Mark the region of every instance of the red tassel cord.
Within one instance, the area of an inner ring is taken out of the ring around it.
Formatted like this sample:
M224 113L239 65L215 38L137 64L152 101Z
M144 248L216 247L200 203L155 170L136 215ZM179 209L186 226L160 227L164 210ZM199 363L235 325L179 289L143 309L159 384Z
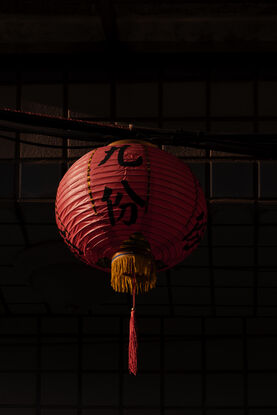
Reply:
M132 374L136 375L137 373L137 351L138 347L137 338L137 331L135 313L135 298L136 286L135 279L134 277L133 284L133 306L131 312L129 331L129 373Z

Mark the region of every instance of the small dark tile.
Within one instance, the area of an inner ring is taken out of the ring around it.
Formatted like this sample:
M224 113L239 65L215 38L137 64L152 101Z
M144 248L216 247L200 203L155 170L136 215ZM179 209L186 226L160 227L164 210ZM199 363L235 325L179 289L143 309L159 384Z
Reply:
M272 245L276 246L277 244L277 226L272 225L270 226L259 226L259 245Z
M179 267L181 268L172 269L169 281L172 287L173 286L198 286L209 285L209 274L208 274L206 269L200 269L202 268L197 269L191 268L193 269L183 268Z
M37 367L37 350L36 346L22 345L0 345L0 371L7 370L35 370Z
M259 109L259 114L262 116L276 116L277 114L276 108L275 102L276 104L277 92L277 82L275 81L261 81L258 83Z
M43 302L43 301L40 295L34 290L29 286L24 286L22 287L4 287L3 290L4 295L7 302L12 304L13 303L38 303Z
M100 406L107 405L117 405L119 397L119 390L118 375L110 374L83 374L83 405L96 405Z
M277 306L258 306L257 311L257 316L268 317L272 317L277 316Z
M91 344L90 342L83 344L83 370L117 370L119 361L119 350L118 343L112 339L105 338L101 340L101 338L97 337L97 341L94 341L95 337L91 339Z
M272 335L272 334L277 335L277 318L270 318L270 319L259 317L261 318L249 319L247 321L247 332L248 334L261 336Z
M164 415L184 415L184 408L182 409L165 409ZM202 411L197 409L187 409L186 407L185 411L185 415L202 415Z
M77 401L77 386L78 384L77 379L77 375L73 374L47 373L43 373L41 381L41 401L43 405L76 405Z
M36 222L48 224L49 223L55 223L55 210L54 203L45 203L41 201L36 201L38 202L31 202L33 203L25 202L21 204L22 213L23 211L24 221L27 223L36 223Z
M259 247L258 250L258 261L260 266L276 266L277 264L277 258L276 251L276 247L272 247L268 246L266 247Z
M2 246L0 252L0 264L5 266L8 265L12 265L15 263L14 262L18 256L23 250L24 249L24 245L20 246L14 246L16 247L10 246Z
M73 409L62 409L58 408L60 409L41 409L41 415L78 415L77 410Z
M252 82L221 82L212 82L211 87L211 114L215 116L239 116L237 115L251 116L253 113L253 101L254 103L253 95L254 91Z
M165 333L165 334L169 336L173 335L188 335L186 336L195 335L200 335L201 333L201 319L199 318L186 318L183 317L179 318L171 318L165 319L164 325Z
M68 87L68 95L70 114L72 116L94 117L110 117L110 99L111 89L110 84L106 83L88 83L84 84L70 84Z
M46 314L47 311L44 303L36 303L30 304L26 303L24 304L18 303L20 304L12 303L14 304L9 304L10 311L14 314L31 315L35 315Z
M211 207L211 220L213 224L218 224L225 225L230 224L232 225L237 224L235 225L245 224L243 225L253 224L254 216L254 210L252 205L248 204L238 203L240 204L228 204L226 203L222 204L218 203Z
M276 415L276 409L270 409L264 408L262 409L250 409L249 411L249 415Z
M63 85L58 83L48 84L26 84L22 86L22 110L25 111L62 116L63 94Z
M258 278L259 286L273 287L277 287L276 271L265 270L258 273Z
M232 226L214 226L212 230L212 242L214 245L218 245L222 246L227 245L227 246L232 245L253 245L254 241L254 226L238 226Z
M61 175L61 165L52 163L43 164L33 163L22 163L22 179L21 196L24 198L37 198L41 197L44 198L55 197Z
M0 82L6 83L7 82L16 82L16 79L17 75L15 69L14 71L10 70L4 70L7 68L3 68L3 71L0 72Z
M165 404L168 406L201 406L202 388L202 380L200 375L188 374L190 375L180 374L168 374L165 379Z
M265 337L261 338L249 338L247 341L248 348L247 352L248 366L250 370L277 370L277 339L270 337Z
M16 408L1 408L1 415L36 415L36 409L32 408L23 408L18 407ZM44 415L46 415L45 413Z
M213 252L214 264L216 266L228 267L229 266L254 266L254 249L247 247L233 247L219 247L213 248Z
M11 197L13 196L14 188L14 165L11 163L2 163L4 162L0 163L0 172L1 182L0 193L0 197L5 198Z
M16 107L16 85L0 85L0 108L3 109L7 108L11 109L15 109Z
M140 409L124 409L123 414L124 415L160 415L160 410L154 409L149 409L144 408Z
M245 414L244 410L236 409L208 409L206 413L206 415L243 415Z
M198 305L196 304L203 305L209 305L211 300L210 297L210 288L206 287L200 287L202 286L198 287L172 287L172 295L174 303L175 304L185 304Z
M277 306L276 302L277 288L277 287L260 287L258 290L258 300L259 306Z
M6 201L2 200L1 202L0 213L0 219L1 223L7 224L8 223L17 223L18 221L18 217L17 219L14 203L11 201Z
M242 341L235 339L208 339L206 344L207 362L207 370L218 370L222 371L227 370L243 370L243 348Z
M32 405L35 403L36 395L36 374L10 373L0 373L0 404L5 405L5 404L16 405Z
M21 229L19 225L5 224L1 224L0 227L0 244L8 244L6 245L13 244L17 244L15 245L21 244L23 245L25 241L24 240L23 235Z
M25 71L21 73L21 76L23 83L28 82L35 83L52 81L53 82L61 82L62 80L62 72L55 71L49 70L39 70L35 71Z
M198 317L204 317L211 316L212 314L212 309L211 305L201 306L203 305L177 305L179 306L174 306L174 312L176 316L193 317L191 316Z
M215 268L214 273L214 279L215 285L220 286L238 287L242 286L251 287L253 286L254 276L254 275L253 271L243 270L245 271L237 270L230 270L226 269L222 270L216 270Z
M21 159L28 158L44 159L49 158L63 158L62 151L62 140L60 137L46 136L47 135L31 134L33 135L21 133L20 138L22 142L20 145L20 155ZM48 146L40 146L40 144L46 145ZM28 144L24 142L23 141L28 142ZM34 143L30 145L29 143Z
M253 197L253 167L251 163L213 163L213 193L214 197L230 197L235 198L246 197Z
M276 198L277 196L276 178L277 172L277 163L275 162L261 162L260 178L261 182L261 197L264 198Z
M218 336L219 335L227 335L231 336L233 335L242 334L243 329L242 324L242 320L238 318L207 318L205 324L205 328L206 334Z
M253 304L253 290L251 287L247 288L241 288L221 287L223 288L216 287L215 290L215 295L216 305L218 306L227 305L225 306L232 305L238 305L236 306L243 305L248 306Z
M5 336L12 335L16 335L20 336L25 334L32 335L30 334L35 334L37 331L37 319L33 317L28 318L24 317L2 317L1 320L1 334L4 334Z
M196 177L198 180L203 191L205 192L206 180L206 165L203 163L189 163L189 166L193 173ZM208 194L207 196L209 196Z
M261 224L276 225L277 223L277 207L272 204L268 204L264 203L260 206L259 211L259 220Z
M200 341L194 341L190 340L184 341L180 340L176 341L172 340L168 340L165 344L165 360L164 362L166 370L201 370L202 358L202 350Z
M243 379L242 375L230 374L207 374L207 401L208 405L215 406L237 406L243 404Z
M42 345L41 356L42 364L41 362L42 370L76 370L78 367L78 350L77 345L63 344L49 344L47 345Z
M120 415L120 413L118 409L117 409L99 408L98 406L97 411L97 415ZM82 415L95 415L96 413L95 407L90 409L82 409ZM58 413L57 415L59 415Z
M52 318L45 317L42 321L42 330L44 333L59 334L64 334L77 333L78 329L77 320L75 317L69 318L56 317Z
M163 110L164 116L168 117L185 116L205 116L206 110L206 87L205 82L196 82L190 81L192 82L172 82L163 84Z
M117 117L150 117L157 116L158 112L158 83L118 83L116 86L116 99Z
M161 304L167 305L168 303L168 289L164 287L157 287L153 290L151 290L143 296L138 296L136 302L139 306L143 304L144 305L153 305L157 304L158 305L163 305Z
M195 266L199 266L201 263L201 266L208 266L209 260L209 252L207 247L198 246L198 248L193 251L191 255L185 259L182 263L178 264L179 266L190 267Z
M83 320L83 330L85 334L91 334L96 335L107 334L105 335L114 334L119 334L119 318L113 317L104 317L100 316L102 317L84 317Z
M227 305L225 306L216 306L216 315L219 317L246 317L253 316L254 312L254 307L252 306L234 306L232 307Z
M60 235L57 227L55 224L51 225L50 224L40 225L39 225L34 224L26 226L26 228L30 242L31 244L35 244L42 243L48 241L60 240Z
M99 408L97 408L97 409L97 415L120 415L120 410L118 409ZM96 415L96 409L94 408L90 408L92 409L82 409L82 415ZM59 415L58 413L57 415Z
M152 375L140 373L137 377L128 375L130 374L124 376L124 396L123 398L124 406L138 406L142 405L147 407L148 406L159 405L160 401L160 379L159 375Z
M248 381L248 393L249 405L254 406L277 406L277 397L276 393L277 373L261 373L259 374L249 374Z
M15 133L6 131L0 131L0 158L3 159L13 159L15 155ZM1 93L1 86L0 88L0 95ZM1 102L0 104L0 109L1 107Z

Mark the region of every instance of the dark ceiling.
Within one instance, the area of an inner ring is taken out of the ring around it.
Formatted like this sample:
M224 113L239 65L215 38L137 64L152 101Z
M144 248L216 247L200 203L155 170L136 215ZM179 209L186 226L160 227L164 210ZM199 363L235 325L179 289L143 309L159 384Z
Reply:
M94 1L67 1L51 2L23 0L19 1L2 2L0 6L0 53L71 53L108 51L112 53L147 52L169 53L192 52L233 52L238 51L259 52L276 52L277 29L276 24L277 5L275 1L249 1L245 2L235 1L140 1L133 2L104 0Z

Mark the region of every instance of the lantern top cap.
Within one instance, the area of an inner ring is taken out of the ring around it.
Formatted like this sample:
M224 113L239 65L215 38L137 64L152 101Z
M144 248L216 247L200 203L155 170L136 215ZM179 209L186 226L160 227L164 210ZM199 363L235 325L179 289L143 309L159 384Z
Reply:
M129 144L135 143L149 146L154 147L158 147L157 145L153 144L150 142L144 140L132 139L123 139L125 140L121 140L115 141L114 142L107 144L110 146L125 144Z

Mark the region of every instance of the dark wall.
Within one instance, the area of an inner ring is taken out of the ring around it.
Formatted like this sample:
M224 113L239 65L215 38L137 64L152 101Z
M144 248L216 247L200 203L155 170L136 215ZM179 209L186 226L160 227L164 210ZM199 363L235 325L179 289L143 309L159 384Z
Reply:
M78 141L33 135L10 135L16 141L0 140L0 239L0 415L110 415L114 414L217 415L274 415L277 409L276 319L277 315L276 282L277 189L276 184L277 162L220 152L167 146L165 150L173 153L189 164L201 183L206 195L209 212L208 229L204 240L192 256L174 269L160 275L157 289L137 300L139 332L139 372L136 378L127 374L128 321L131 301L128 295L114 293L109 286L109 277L78 263L69 252L59 237L54 220L54 199L58 182L71 163L89 150L71 150L70 146L84 144ZM3 70L0 74L0 106L34 112L107 121L112 120L140 125L218 132L277 132L277 81L275 57L267 54L212 54L158 55L138 54L135 61L122 53L115 62L114 56L98 54L86 58L79 56L21 56L3 58ZM62 149L39 147L35 143L61 145ZM23 140L33 141L34 145L19 143Z

